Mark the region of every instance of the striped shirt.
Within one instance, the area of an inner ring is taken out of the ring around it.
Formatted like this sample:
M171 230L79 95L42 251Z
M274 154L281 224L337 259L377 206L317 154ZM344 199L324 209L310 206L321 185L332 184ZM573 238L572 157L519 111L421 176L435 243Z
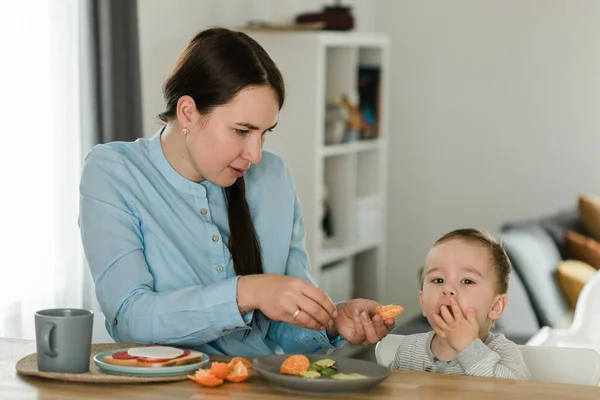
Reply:
M434 336L434 331L427 333L408 335L403 338L398 348L394 359L390 366L391 369L410 370L474 376L513 379L530 379L530 374L516 344L509 340L502 334L490 333L484 343L479 337L457 355L456 359L448 362L437 360L431 349L431 342Z

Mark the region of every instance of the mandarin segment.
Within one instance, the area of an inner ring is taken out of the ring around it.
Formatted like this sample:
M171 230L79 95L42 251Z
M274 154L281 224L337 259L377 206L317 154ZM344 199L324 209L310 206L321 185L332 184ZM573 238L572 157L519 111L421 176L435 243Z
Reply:
M310 361L306 356L302 355L293 355L285 359L280 368L280 372L283 374L298 376L300 373L308 370L310 365Z
M392 319L404 311L404 307L397 305L393 305L389 304L391 305L385 305L377 307L376 311L379 316L383 319Z
M228 365L230 370L232 370L238 362L242 362L243 365L249 370L253 368L251 363L250 362L250 361L245 358L241 357L234 357L229 363Z
M243 361L237 361L233 368L230 370L228 375L226 376L226 380L237 383L245 381L249 379L250 375L248 369L244 364Z
M228 364L219 362L212 362L210 372L211 374L221 380L226 378L230 371Z
M196 371L194 376L188 375L186 376L190 379L198 383L203 386L210 387L214 387L222 385L224 382L223 380L216 377L208 370L202 369Z

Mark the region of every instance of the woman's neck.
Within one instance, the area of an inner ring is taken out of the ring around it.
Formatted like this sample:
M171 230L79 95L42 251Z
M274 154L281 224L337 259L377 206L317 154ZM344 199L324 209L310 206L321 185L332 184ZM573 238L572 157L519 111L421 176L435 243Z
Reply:
M165 157L170 164L179 174L192 181L197 182L203 181L204 179L193 166L193 162L186 146L186 138L176 122L168 122L160 137L161 145Z

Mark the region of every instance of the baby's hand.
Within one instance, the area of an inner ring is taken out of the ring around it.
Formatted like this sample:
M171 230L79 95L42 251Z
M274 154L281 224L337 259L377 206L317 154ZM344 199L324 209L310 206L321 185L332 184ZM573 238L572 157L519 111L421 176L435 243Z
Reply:
M452 297L451 302L452 315L447 306L442 306L441 314L433 313L432 318L435 323L433 329L440 338L445 340L458 354L478 337L479 327L475 317L475 310L469 309L465 318L462 312L456 301Z

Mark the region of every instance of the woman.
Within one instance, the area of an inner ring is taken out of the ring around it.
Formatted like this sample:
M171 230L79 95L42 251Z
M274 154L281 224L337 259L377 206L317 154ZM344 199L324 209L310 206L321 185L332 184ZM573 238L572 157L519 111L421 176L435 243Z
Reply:
M376 343L394 327L394 319L383 321L374 313L378 303L364 299L353 300L336 306L312 281L300 208L291 174L279 157L262 150L266 134L275 128L284 99L284 82L279 70L261 46L245 34L224 29L210 29L200 33L190 42L164 86L166 111L158 116L166 125L152 138L96 146L86 157L81 180L80 227L86 256L94 278L98 300L107 319L107 331L117 341L171 344L195 348L206 353L252 356L274 353L320 353L339 347L346 341L356 344Z

